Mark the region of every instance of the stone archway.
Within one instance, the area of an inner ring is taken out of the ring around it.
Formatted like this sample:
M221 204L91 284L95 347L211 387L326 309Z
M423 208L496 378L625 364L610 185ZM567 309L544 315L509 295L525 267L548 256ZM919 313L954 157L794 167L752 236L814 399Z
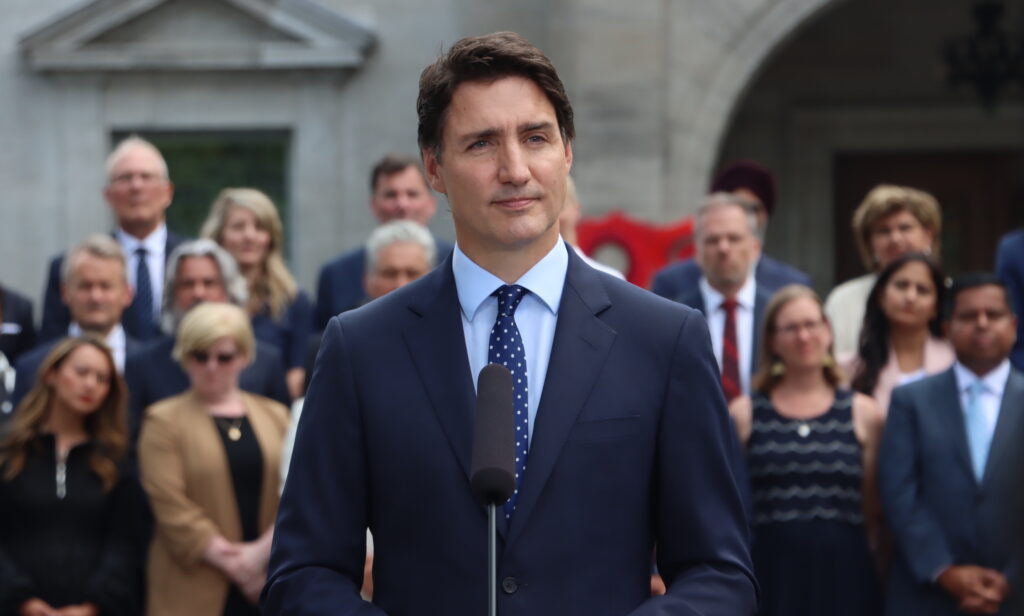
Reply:
M669 42L668 99L667 122L670 128L665 174L666 197L660 217L667 219L678 217L680 204L696 203L704 192L730 121L747 87L772 53L801 27L821 11L844 0L764 0L758 3L716 2L713 10L697 0L674 2L667 9L674 33Z

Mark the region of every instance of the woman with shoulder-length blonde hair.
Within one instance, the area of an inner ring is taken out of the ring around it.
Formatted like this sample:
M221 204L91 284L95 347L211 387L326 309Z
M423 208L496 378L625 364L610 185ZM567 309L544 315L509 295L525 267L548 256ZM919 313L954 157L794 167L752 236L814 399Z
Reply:
M137 450L143 486L149 495L157 529L149 550L147 615L234 616L259 614L256 604L266 576L279 492L281 450L288 421L286 408L278 402L239 390L239 375L253 357L255 342L248 316L236 305L204 302L187 313L179 327L173 355L187 373L191 384L186 392L148 407Z
M883 421L880 409L870 397L839 388L840 376L831 354L832 332L819 297L808 287L792 285L781 288L766 307L759 368L752 381L752 396L735 399L729 409L746 452L754 517L753 561L762 592L760 614L772 616L867 616L877 614L880 606L876 575L869 547L869 537L881 524L874 474Z
M283 258L283 226L276 206L266 194L254 188L226 188L219 193L201 230L201 237L212 239L226 249L235 259L248 284L249 290L248 310L256 338L276 346L280 351L288 369L287 378L290 395L295 398L301 395L305 378L304 366L312 327L312 307L308 296L298 287Z
M126 391L109 350L101 341L90 338L69 338L57 343L41 364L35 384L15 410L0 449L0 613L24 616L65 616L128 615L139 614L138 555L133 525L144 512L138 482L122 473L122 462L128 445L125 418Z

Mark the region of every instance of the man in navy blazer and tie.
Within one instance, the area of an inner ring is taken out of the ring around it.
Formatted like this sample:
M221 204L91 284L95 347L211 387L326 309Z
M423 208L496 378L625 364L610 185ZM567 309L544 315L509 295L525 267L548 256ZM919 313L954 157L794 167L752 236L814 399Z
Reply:
M754 208L757 218L757 236L763 241L769 219L775 209L777 190L775 178L769 169L753 161L739 160L725 166L713 180L709 192L728 192L742 199ZM668 264L656 273L651 283L651 291L672 300L695 285L702 272L696 258L682 261ZM759 252L755 260L754 273L757 283L770 296L781 287L791 284L811 285L810 277L805 273L768 255Z
M431 186L448 197L457 235L454 254L428 275L365 306L330 320L306 401L279 512L263 605L264 614L352 615L483 614L487 608L487 515L469 489L475 378L485 363L515 362L518 409L517 495L498 522L498 612L504 616L665 614L742 616L754 613L757 593L749 558L747 523L734 469L740 456L732 435L705 324L699 313L586 266L560 238L557 224L572 158L572 109L554 67L541 51L512 32L462 39L422 73L417 104L420 147ZM375 548L373 604L359 598L367 527L373 532ZM649 575L654 546L668 593L651 598ZM517 357L498 357L506 343Z
M117 221L117 229L112 233L125 254L129 282L134 290L133 302L123 314L123 326L129 335L139 340L151 339L160 336L159 321L166 258L185 239L167 230L165 215L173 196L173 185L169 178L167 165L157 148L141 137L131 136L120 142L106 159L107 184L103 194ZM44 297L40 339L47 340L64 336L72 319L61 297L61 277L64 255L60 255L51 260Z
M714 193L707 198L695 216L694 234L700 275L689 288L681 289L678 295L669 298L701 311L708 322L715 356L721 369L724 389L727 400L750 393L751 376L756 370L764 311L771 297L752 273L752 266L760 250L760 242L756 233L756 213L750 204L740 197L729 193Z
M1024 509L1020 495L1024 468L1024 375L1012 368L1007 358L1014 343L1016 323L1003 282L992 274L974 274L959 279L950 290L950 311L947 317L947 334L958 356L951 370L898 388L893 393L879 458L879 483L885 516L895 539L896 550L890 571L885 613L894 616L953 616L959 614L1021 614L1020 561L1021 534Z

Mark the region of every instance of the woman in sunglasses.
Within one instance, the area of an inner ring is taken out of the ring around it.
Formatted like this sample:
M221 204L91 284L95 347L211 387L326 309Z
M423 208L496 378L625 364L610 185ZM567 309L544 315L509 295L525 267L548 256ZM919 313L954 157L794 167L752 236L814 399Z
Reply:
M123 472L123 459L128 444L125 423L125 389L108 348L100 341L84 338L69 338L57 343L41 364L35 384L20 403L9 423L0 455L0 612L25 616L65 616L134 615L140 613L140 587L136 582L139 563L134 524L143 513L143 502L137 481Z
M191 310L181 321L173 354L190 378L190 390L149 407L140 436L139 457L143 486L150 497L157 528L149 553L147 607L148 616L185 613L195 616L258 614L257 601L265 579L278 500L281 446L287 426L287 411L280 403L239 390L239 375L253 357L254 338L248 315L235 305L208 302Z

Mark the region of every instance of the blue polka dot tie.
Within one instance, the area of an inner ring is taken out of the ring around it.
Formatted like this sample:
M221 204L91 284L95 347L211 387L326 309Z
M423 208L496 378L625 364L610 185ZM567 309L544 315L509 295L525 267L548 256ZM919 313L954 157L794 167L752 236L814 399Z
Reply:
M504 506L506 519L510 518L515 508L521 480L525 472L529 444L528 395L527 365L521 337L514 318L515 311L528 290L518 285L503 285L492 294L498 298L498 313L495 324L491 332L489 343L488 362L502 365L509 369L512 375L515 436L515 479L516 487L513 494Z

